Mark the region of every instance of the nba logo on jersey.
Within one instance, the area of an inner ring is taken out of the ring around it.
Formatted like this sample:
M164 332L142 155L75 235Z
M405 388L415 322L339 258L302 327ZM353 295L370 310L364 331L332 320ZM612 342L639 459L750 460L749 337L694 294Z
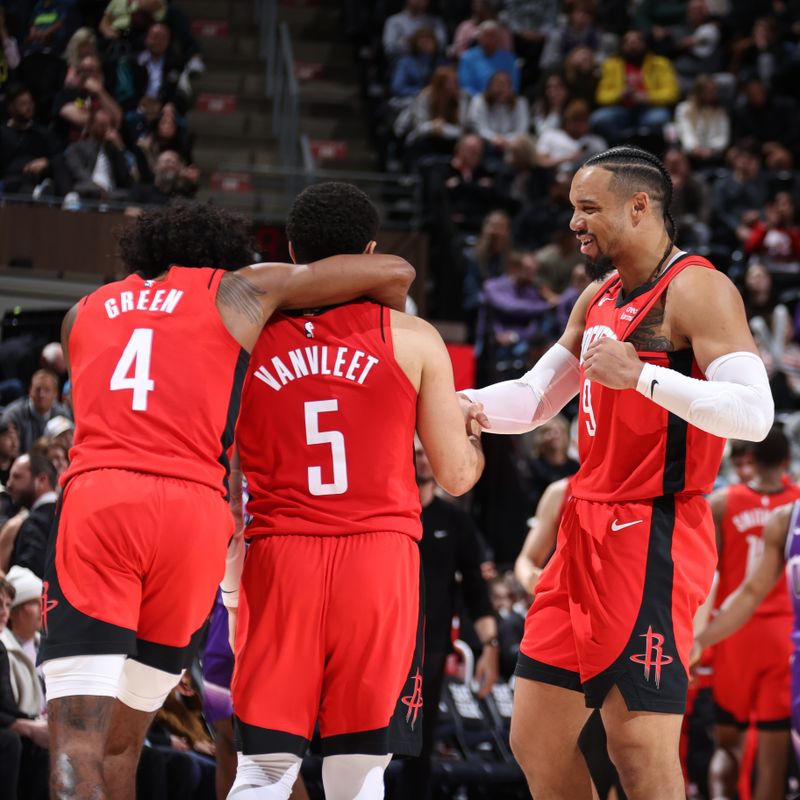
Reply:
M311 321L307 321L304 326L305 330L305 334L307 338L312 339L314 338L314 326Z

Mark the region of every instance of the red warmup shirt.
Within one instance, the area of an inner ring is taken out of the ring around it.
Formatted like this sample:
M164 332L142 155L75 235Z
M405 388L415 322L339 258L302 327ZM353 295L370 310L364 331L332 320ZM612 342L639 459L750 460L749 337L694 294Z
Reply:
M746 484L737 484L728 488L725 513L721 525L722 544L720 561L718 566L719 578L715 607L719 608L724 600L737 589L753 569L763 551L763 528L770 513L773 509L800 499L800 486L787 481L785 485L779 492L769 493L760 492ZM793 613L786 581L778 581L755 612L755 616L764 617L778 615L791 617Z
M78 473L101 468L125 469L200 482L226 494L229 459L240 394L248 356L226 329L214 302L223 270L172 267L163 280L145 280L137 275L106 285L81 300L69 340L73 403L76 426L70 466L62 477L62 485Z
M684 254L677 258L655 282L643 285L625 298L619 277L615 274L604 283L589 305L581 350L581 399L579 413L579 440L580 468L573 481L572 490L575 497L588 500L611 502L636 501L671 494L698 494L710 491L719 469L725 440L704 432L672 414L632 388L624 390L611 389L586 379L583 369L583 354L592 342L605 336L623 341L629 338L675 277L688 266L695 265L713 269L709 261L698 256ZM691 377L704 379L690 349L670 352L637 352L643 361L673 369Z
M417 539L421 537L420 505L413 461L417 393L395 359L389 310L366 300L333 308L311 316L277 315L265 328L254 348L242 395L242 408L235 436L249 492L248 512L252 517L246 535L273 534L335 535L395 530Z

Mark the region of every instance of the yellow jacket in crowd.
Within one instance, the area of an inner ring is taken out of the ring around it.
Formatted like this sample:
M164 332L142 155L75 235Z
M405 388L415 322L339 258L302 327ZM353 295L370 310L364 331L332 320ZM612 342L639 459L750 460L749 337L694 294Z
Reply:
M675 104L680 99L680 90L674 68L671 61L664 57L649 53L645 56L642 66L642 77L645 90L652 105L665 106ZM608 57L602 64L600 80L596 92L596 102L602 106L621 104L626 88L625 60L619 56Z

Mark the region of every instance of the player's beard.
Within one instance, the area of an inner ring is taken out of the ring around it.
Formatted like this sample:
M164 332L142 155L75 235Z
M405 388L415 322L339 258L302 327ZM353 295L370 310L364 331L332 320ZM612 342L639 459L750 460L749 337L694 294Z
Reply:
M586 269L588 275L592 281L598 281L605 277L610 272L614 269L613 263L610 257L604 254L600 254L598 258L594 260L587 260Z

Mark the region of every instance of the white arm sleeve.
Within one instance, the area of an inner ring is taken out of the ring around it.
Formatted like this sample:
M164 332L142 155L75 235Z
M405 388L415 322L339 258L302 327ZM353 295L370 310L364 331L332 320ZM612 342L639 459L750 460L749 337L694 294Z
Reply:
M223 603L226 608L237 608L239 603L239 591L245 556L245 545L243 533L237 533L231 540L228 547L224 577L220 585Z
M757 355L747 352L734 352L715 359L706 370L707 381L690 378L670 369L646 363L637 382L637 391L677 416L706 432L720 437L757 441L763 440L772 426L774 418L774 406L766 370L762 361Z
M481 402L492 427L486 432L501 434L516 434L530 431L552 418L579 392L579 360L560 344L555 344L539 360L534 367L518 380L501 382L481 389L470 389L462 392L474 402Z

